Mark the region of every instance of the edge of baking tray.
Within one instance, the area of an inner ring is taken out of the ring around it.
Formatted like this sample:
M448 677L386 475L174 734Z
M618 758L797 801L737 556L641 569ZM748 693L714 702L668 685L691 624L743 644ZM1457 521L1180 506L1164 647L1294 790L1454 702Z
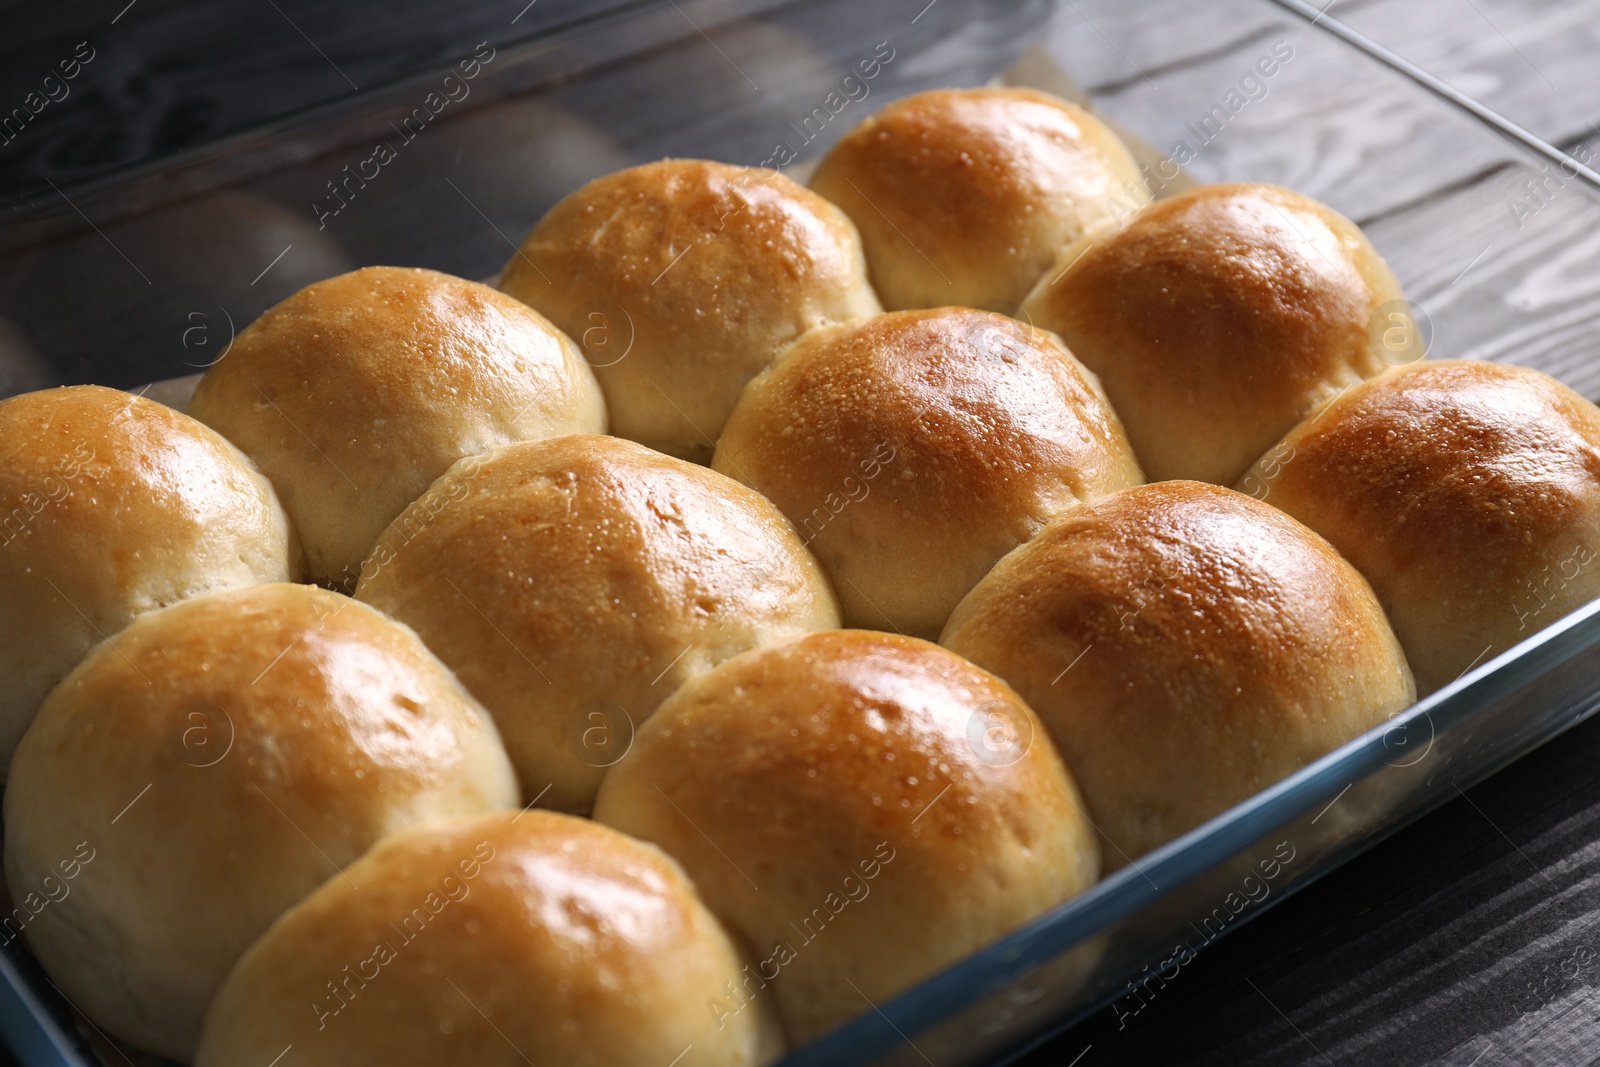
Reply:
M1439 735L1468 722L1484 709L1600 645L1600 600L1596 600L1474 669L1395 716L1189 832L1151 852L1002 938L784 1057L782 1067L815 1067L881 1054L1012 983L1045 962L1182 888L1273 830L1315 811L1349 785L1377 772L1395 753L1385 740L1423 720ZM1443 793L1348 846L1335 847L1331 858L1218 933L1223 938L1395 832L1417 821L1451 797ZM1576 714L1519 737L1490 760L1465 768L1450 780L1459 789L1468 788L1593 715L1600 707L1597 701ZM1122 993L1117 988L1058 1018L1008 1054L1014 1056L1104 1007Z
M1416 64L1338 19L1326 14L1339 0L1328 0L1320 9L1305 0L1269 0L1274 4L1307 20L1311 26L1331 35L1399 73L1446 102L1467 112L1504 137L1582 177L1591 187L1600 191L1600 173L1583 164L1558 147Z
M469 55L461 54L343 95L303 106L285 114L197 146L117 167L98 175L47 186L0 203L0 228L67 210L79 198L106 194L158 176L203 172L209 167L281 148L298 139L340 131L343 125L421 88L430 87ZM665 7L659 0L616 0L601 10L573 17L495 46L511 60L499 66L539 65L529 77L534 85L573 79L721 26L800 4L806 0L679 0ZM201 186L206 189L233 184L226 175ZM622 27L626 33L606 35Z

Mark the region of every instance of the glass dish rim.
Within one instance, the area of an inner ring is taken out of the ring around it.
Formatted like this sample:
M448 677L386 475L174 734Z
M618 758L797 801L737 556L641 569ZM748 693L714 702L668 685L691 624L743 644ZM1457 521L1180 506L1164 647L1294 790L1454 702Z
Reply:
M1600 644L1600 600L1594 600L1479 665L1390 718L1189 831L1126 866L982 948L786 1054L776 1067L808 1067L836 1062L835 1057L877 1035L876 1015L885 1016L895 1028L917 1033L1005 987L1029 971L1182 888L1277 827L1310 813L1340 790L1376 772L1393 752L1384 739L1426 719L1434 735L1468 723L1484 708ZM1217 936L1225 936L1431 811L1442 799L1413 809L1293 882L1288 891L1265 900ZM1470 787L1600 711L1599 703L1550 732L1530 734L1526 744L1509 747L1500 757L1451 782L1459 788ZM1059 1032L1109 1003L1115 994L1099 998L1053 1020L1047 1033Z
M410 89L431 85L474 53L463 52L348 93L302 105L284 114L206 142L152 158L122 164L104 172L34 190L0 202L0 227L20 225L53 213L49 208L70 195L71 200L111 193L145 181L205 166L374 112L387 99ZM614 0L612 6L572 17L495 45L516 63L531 60L538 51L606 23L627 24L659 6L659 0ZM808 0L682 0L698 9L714 8L720 15L710 28L751 19L782 9L807 5ZM693 36L697 25L680 36L658 40L615 56L604 56L585 66L578 77ZM230 187L235 182L226 180L208 188L206 192ZM559 75L542 76L551 81Z

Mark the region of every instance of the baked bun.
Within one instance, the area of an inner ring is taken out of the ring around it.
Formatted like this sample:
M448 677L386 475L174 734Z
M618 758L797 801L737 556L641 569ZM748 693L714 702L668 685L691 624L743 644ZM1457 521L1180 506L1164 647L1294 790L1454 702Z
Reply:
M1385 607L1425 695L1600 595L1600 412L1594 405L1561 383L1535 370L1477 361L1425 362L1362 384L1341 395L1265 454L1239 485L1319 531L1367 577Z
M771 998L792 1041L804 1041L948 965L1093 883L1100 857L1074 784L1026 704L1004 683L932 643L879 632L831 630L745 653L686 683L639 732L633 752L606 775L595 808L596 819L657 844L683 864L710 907L742 937L756 958L752 979L712 1007L718 1018Z
M842 208L860 230L873 285L888 310L961 305L1011 313L1066 245L1112 215L1118 205L1137 204L1148 198L1137 164L1114 132L1086 110L1048 94L1020 87L929 90L891 103L847 133L821 161L809 185Z
M311 1067L435 1067L442 1064L547 1064L573 1067L751 1067L774 1059L779 1045L763 1004L719 1021L706 1006L745 980L742 958L677 864L654 848L587 820L531 810L453 819L411 828L391 836L280 918L247 952L224 984L208 1014L196 1067L265 1066L292 1046L294 1063Z
M574 435L504 447L458 463L384 533L364 567L356 596L414 628L494 715L529 802L583 814L589 811L604 770L625 754L639 725L683 682L741 651L784 637L839 625L836 601L821 569L778 510L758 494L714 472L614 437Z
M874 313L880 306L868 283L857 231L839 209L775 171L697 160L668 159L601 176L564 198L530 232L503 272L500 287L568 331L594 367L610 411L613 432L675 456L705 463L743 385L766 365L780 347L812 327Z
M73 385L0 400L0 678L0 775L4 774L19 739L48 693L98 641L117 632L139 614L206 591L289 579L298 552L273 489L241 452L203 424L157 403L109 388Z
M50 696L18 749L4 802L5 874L16 907L5 924L9 937L20 931L58 988L98 1027L143 1049L186 1062L192 1057L205 1008L230 967L271 921L390 831L427 818L505 808L516 803L515 778L490 718L411 632L364 605L315 587L274 584L210 594L143 616L91 653Z
M893 313L812 332L792 345L746 389L718 445L713 467L761 491L787 515L833 577L847 625L894 629L932 639L960 598L1003 556L1065 507L1142 481L1118 420L1093 378L1052 336L996 314L958 308Z
M310 285L272 308L239 334L227 355L207 370L187 410L226 436L254 459L276 487L306 551L311 578L344 590L353 588L359 566L381 530L456 460L502 443L572 432L602 432L607 424L603 403L592 375L570 340L536 314L488 286L428 270L372 266Z
M1021 314L1038 327L1055 331L1086 366L1099 375L1150 480L1189 478L1228 485L1301 418L1341 389L1384 370L1386 359L1416 358L1415 345L1387 354L1381 340L1393 314L1409 314L1391 271L1355 225L1321 204L1279 187L1256 184L1203 185L1153 203L1134 215L1117 231L1071 245L1022 305Z
M942 643L1009 682L1039 715L1079 783L1104 842L1107 867L1118 867L1189 830L1410 705L1416 696L1405 658L1370 587L1324 540L1288 517L1239 493L1201 483L1176 481L1129 489L1063 516L998 564L951 615Z

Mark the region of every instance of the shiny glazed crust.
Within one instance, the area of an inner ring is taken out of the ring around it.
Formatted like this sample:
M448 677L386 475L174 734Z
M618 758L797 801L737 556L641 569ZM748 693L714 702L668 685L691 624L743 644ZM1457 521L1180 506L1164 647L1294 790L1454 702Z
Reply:
M115 633L141 613L206 591L290 579L299 553L273 488L244 455L206 425L160 404L99 386L72 386L19 395L0 402L0 605L0 768L2 775L24 730L51 689L103 637Z
M717 1022L706 1005L742 979L742 958L676 863L651 847L587 820L538 811L451 819L409 829L386 839L280 919L254 944L224 985L208 1016L196 1067L266 1064L292 1044L297 1063L334 1067L370 1063L404 1067L450 1064L556 1064L573 1067L753 1067L776 1058L778 1038L763 1005Z
M1478 361L1429 361L1353 387L1292 432L1248 472L1239 485L1301 520L1327 538L1368 578L1390 616L1424 693L1432 691L1600 595L1600 410L1569 388L1537 371Z
M839 625L837 606L825 575L776 508L756 493L719 474L615 437L578 435L507 446L457 464L387 530L365 565L356 596L412 626L495 715L529 802L587 814L605 769L626 753L635 732L676 687L725 659L767 641Z
M1230 486L1255 459L1316 406L1343 388L1384 370L1381 337L1390 320L1379 309L1405 309L1396 279L1358 228L1328 208L1283 188L1256 184L1204 185L1149 205L1109 235L1097 235L1070 247L1022 304L1022 315L1037 326L1057 332L1071 351L1100 378L1150 479L1190 478Z
M675 456L705 463L743 385L764 367L781 347L809 328L878 312L878 301L867 282L859 240L852 222L833 205L777 172L705 161L668 159L620 171L592 181L557 203L527 236L504 270L500 286L572 334L595 369L610 410L613 432Z
M607 774L596 803L595 818L659 845L684 865L708 903L746 942L758 960L753 1000L774 999L790 1039L801 1042L862 1010L862 995L879 1002L1091 884L1099 870L1099 854L1072 782L1029 709L998 679L928 642L878 632L832 630L749 651L684 685L640 731L633 752Z
M892 629L935 638L952 608L999 558L1066 507L1142 481L1121 427L1094 379L1051 336L996 314L959 308L892 313L813 332L797 342L747 388L719 443L713 467L763 492L788 516L835 580L847 625Z
M345 590L353 588L360 563L383 528L456 460L502 443L564 433L605 431L607 415L596 382L573 344L539 315L488 286L428 270L371 266L308 286L272 308L239 334L228 354L207 370L189 406L190 413L239 445L274 483L302 541L312 579Z
M819 164L810 186L845 210L860 230L874 286L888 309L961 305L1011 313L1062 250L1091 227L1147 197L1137 165L1116 134L1086 110L1048 94L1020 87L925 91L891 103L847 133Z
M1324 540L1282 513L1233 491L1195 482L1174 481L1130 489L1071 512L1000 562L954 611L941 643L1007 680L1040 716L1083 790L1091 814L1106 840L1106 866L1118 867L1228 808L1412 703L1415 689L1404 656L1369 586Z
M143 616L91 653L52 694L21 743L5 798L5 874L12 898L33 915L21 926L26 942L67 997L107 1032L149 1050L184 1062L192 1057L205 1007L231 965L271 920L387 833L418 820L509 807L516 803L515 778L490 718L412 632L364 605L316 587L271 584L201 596ZM66 877L62 863L83 861L76 877Z

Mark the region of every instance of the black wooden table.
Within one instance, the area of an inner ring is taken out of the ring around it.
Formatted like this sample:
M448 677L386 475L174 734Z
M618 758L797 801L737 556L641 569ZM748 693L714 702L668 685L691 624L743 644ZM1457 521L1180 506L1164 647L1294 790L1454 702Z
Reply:
M1592 719L1207 948L1173 980L1140 1003L1125 1001L1054 1039L1022 1062L1083 1067L1118 1064L1576 1064L1600 1060L1600 877L1600 730ZM502 42L623 0L459 0L444 20L432 0L214 0L95 0L82 4L9 4L0 10L0 115L38 89L62 62L92 53L62 94L20 128L0 131L0 203L209 142L470 50L481 41ZM1560 146L1600 140L1600 0L1333 0L1330 12ZM1136 19L1157 8L1129 2L1119 17ZM1595 345L1593 337L1577 334L1563 343ZM1114 41L1117 25L1098 24Z

